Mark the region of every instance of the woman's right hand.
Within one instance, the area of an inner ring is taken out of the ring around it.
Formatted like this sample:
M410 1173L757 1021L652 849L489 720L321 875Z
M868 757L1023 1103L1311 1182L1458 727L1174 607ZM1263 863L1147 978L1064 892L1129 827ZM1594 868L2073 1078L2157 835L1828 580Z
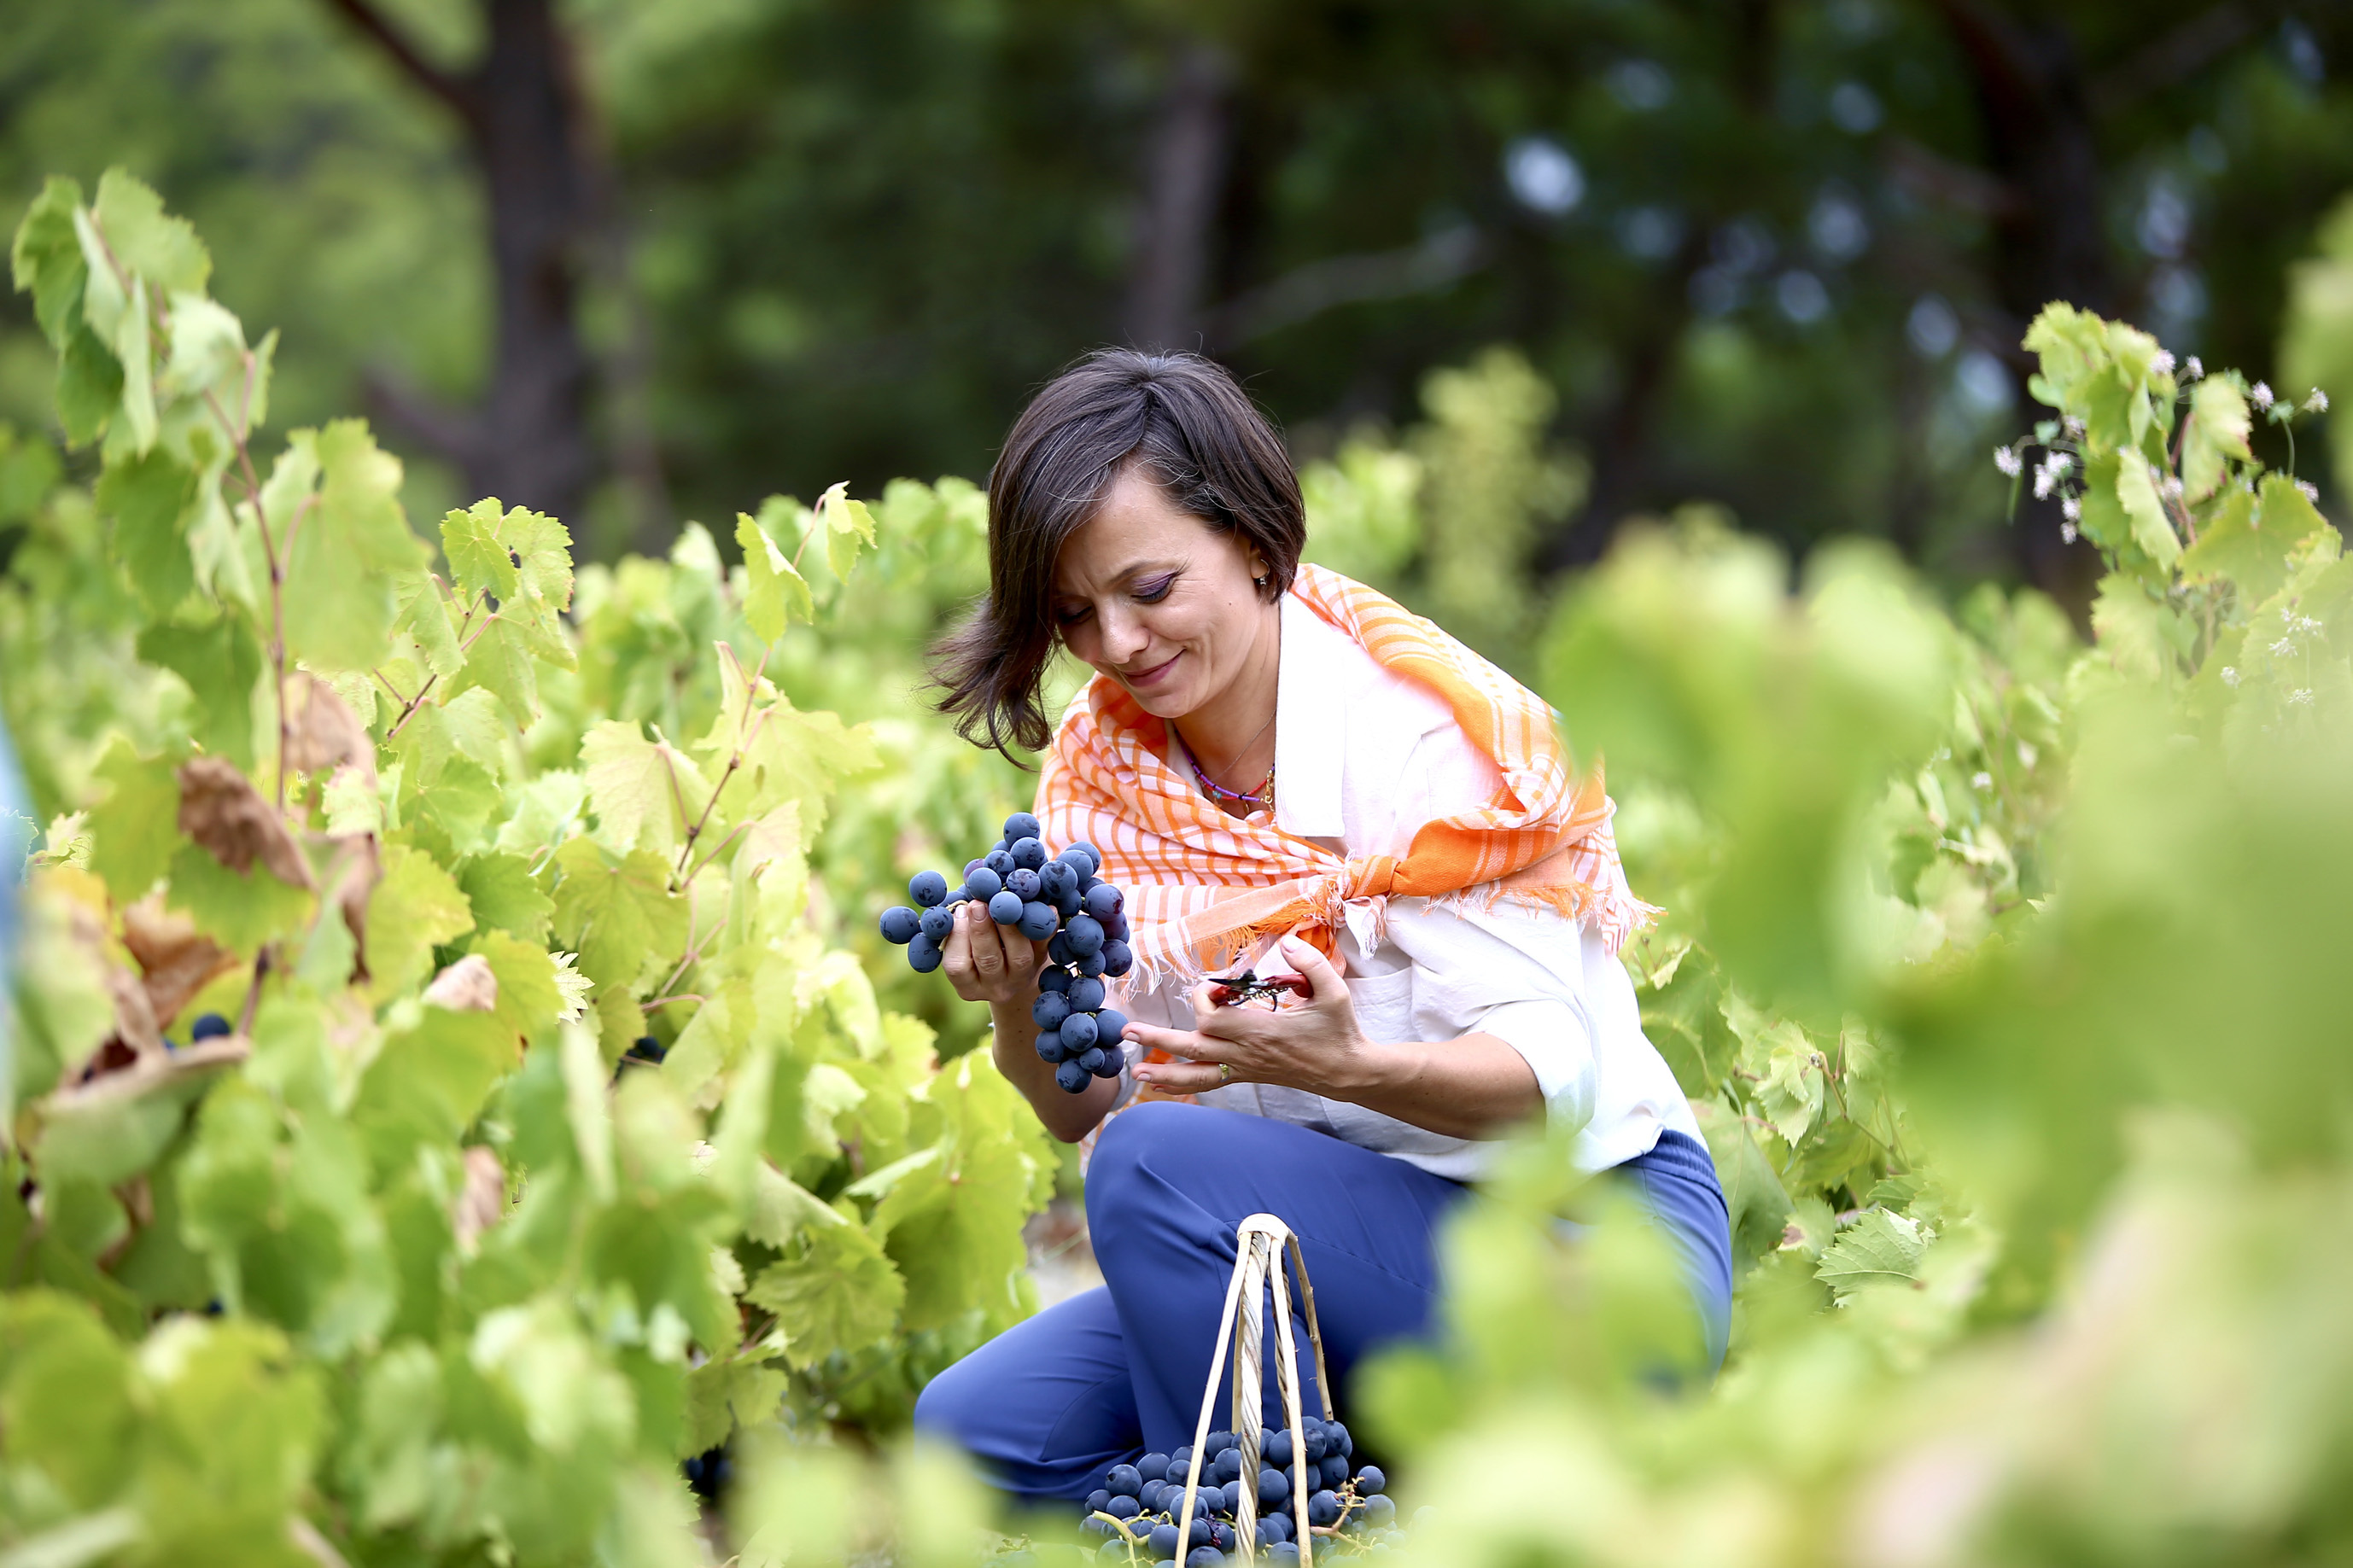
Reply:
M1017 928L998 926L990 917L985 900L972 900L955 908L955 924L943 947L943 969L959 996L968 1001L987 1003L994 1008L1017 1007L1026 1016L1036 996L1038 976L1047 963L1046 943L1023 937Z

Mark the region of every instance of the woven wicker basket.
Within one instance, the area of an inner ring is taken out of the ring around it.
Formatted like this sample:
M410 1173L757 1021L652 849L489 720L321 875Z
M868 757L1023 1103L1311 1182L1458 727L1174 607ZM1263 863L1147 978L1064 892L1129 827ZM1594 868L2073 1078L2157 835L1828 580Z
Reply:
M1282 1263L1285 1249L1297 1274L1299 1293L1312 1348L1324 1420L1334 1419L1330 1386L1311 1287L1297 1238L1276 1215L1261 1213L1244 1219L1237 1229L1238 1251L1198 1417L1177 1525L1179 1563L1190 1552L1190 1531L1219 1385L1231 1345L1233 1427L1241 1454L1241 1501L1235 1513L1240 1562L1252 1563L1257 1555L1257 1479L1261 1466L1263 1395L1261 1300L1271 1289L1277 1343L1275 1369L1283 1415L1293 1440L1292 1502L1302 1568L1313 1563L1314 1541L1307 1512L1311 1493L1296 1349L1292 1329L1290 1284Z

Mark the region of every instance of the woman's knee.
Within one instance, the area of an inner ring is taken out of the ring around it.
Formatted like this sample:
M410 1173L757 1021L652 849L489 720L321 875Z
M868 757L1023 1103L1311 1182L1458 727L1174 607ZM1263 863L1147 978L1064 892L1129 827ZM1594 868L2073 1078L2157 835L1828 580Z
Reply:
M952 1440L967 1450L974 1447L976 1436L976 1393L971 1357L948 1366L934 1377L918 1394L913 1416L913 1426L920 1431Z

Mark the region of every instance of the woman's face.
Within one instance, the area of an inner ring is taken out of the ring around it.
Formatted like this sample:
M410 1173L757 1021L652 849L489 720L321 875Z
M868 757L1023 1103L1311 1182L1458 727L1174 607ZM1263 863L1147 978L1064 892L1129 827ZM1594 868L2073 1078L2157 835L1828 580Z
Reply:
M1267 568L1240 533L1221 533L1173 505L1151 481L1131 469L1117 474L1094 518L1066 542L1059 556L1050 608L1059 633L1072 653L1124 687L1145 710L1164 719L1181 719L1217 701L1274 635L1275 608L1261 597L1252 580Z

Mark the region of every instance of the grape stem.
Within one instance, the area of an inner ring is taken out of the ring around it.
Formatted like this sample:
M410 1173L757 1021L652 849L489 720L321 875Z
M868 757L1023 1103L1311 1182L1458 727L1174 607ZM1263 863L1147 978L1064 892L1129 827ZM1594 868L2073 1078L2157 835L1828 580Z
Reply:
M738 720L738 734L734 747L702 812L688 827L672 876L673 889L692 879L686 869L695 843L707 825L728 782L743 763L746 751L773 710L773 707L762 709L754 721L750 710L775 645L766 647L745 688L744 712ZM679 804L681 821L686 814L682 799ZM673 791L677 788L675 771L671 772ZM695 870L709 864L709 857Z

